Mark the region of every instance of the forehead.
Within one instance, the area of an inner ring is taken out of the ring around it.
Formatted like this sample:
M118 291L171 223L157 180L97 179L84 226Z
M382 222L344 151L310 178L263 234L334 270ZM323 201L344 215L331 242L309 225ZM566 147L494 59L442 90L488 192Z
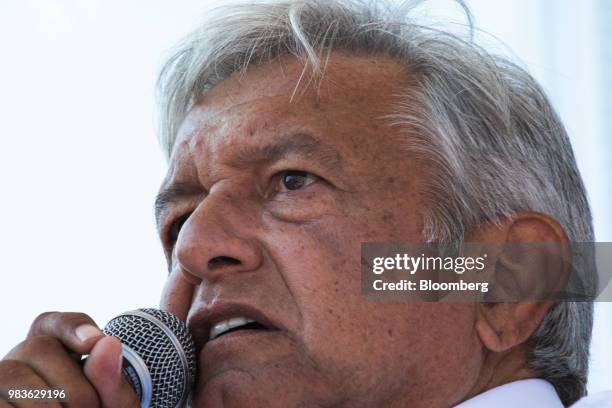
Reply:
M171 160L171 169L188 159L193 160L194 153L205 151L221 154L220 148L230 146L259 144L290 133L303 131L314 134L343 151L372 154L380 146L381 140L390 129L383 118L392 113L399 94L407 82L408 73L402 65L388 57L360 56L332 53L323 60L325 67L323 77L313 77L304 67L303 62L293 57L287 57L251 68L245 73L236 73L208 91L198 103L189 111L178 133Z

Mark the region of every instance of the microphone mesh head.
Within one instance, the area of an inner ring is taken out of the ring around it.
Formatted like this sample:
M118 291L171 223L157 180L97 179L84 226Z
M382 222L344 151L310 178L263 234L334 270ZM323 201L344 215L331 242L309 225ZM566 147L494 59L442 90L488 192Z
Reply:
M122 343L133 349L144 361L150 373L153 387L150 407L160 408L164 407L176 407L187 395L193 384L196 372L195 349L193 339L184 322L168 312L156 309L146 308L132 312L128 312L116 317L109 322L103 330L106 334L120 339ZM173 342L171 337L168 333L168 328L178 342ZM176 347L175 343L180 344L180 349ZM161 322L167 329L160 327Z

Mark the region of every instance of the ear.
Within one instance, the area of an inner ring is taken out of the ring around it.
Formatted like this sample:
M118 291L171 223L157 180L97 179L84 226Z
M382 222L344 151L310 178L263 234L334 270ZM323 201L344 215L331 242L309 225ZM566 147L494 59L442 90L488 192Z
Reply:
M525 342L536 329L552 304L555 294L564 287L569 276L569 244L563 228L550 216L535 212L519 212L499 223L489 224L467 237L471 241L494 244L495 250L490 251L490 287L494 288L492 298L495 303L479 303L475 328L482 343L493 352L501 352Z

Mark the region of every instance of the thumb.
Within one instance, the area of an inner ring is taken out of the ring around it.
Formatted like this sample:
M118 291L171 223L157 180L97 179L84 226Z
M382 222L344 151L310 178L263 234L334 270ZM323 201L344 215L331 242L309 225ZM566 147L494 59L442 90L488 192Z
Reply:
M96 343L86 361L84 368L84 374L93 385L99 395L102 407L109 408L121 407L134 408L140 407L140 403L135 392L122 373L121 369L123 360L121 352L121 343L117 338L108 336L101 339Z

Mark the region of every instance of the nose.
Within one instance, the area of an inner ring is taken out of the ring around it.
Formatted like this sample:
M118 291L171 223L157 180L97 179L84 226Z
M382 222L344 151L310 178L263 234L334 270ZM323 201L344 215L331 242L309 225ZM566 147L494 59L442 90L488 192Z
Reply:
M176 261L183 272L200 280L211 282L219 279L226 274L252 271L259 268L263 260L261 250L254 237L250 234L255 228L253 218L241 203L241 198L214 193L207 196L185 222L180 231L177 239L175 251Z

